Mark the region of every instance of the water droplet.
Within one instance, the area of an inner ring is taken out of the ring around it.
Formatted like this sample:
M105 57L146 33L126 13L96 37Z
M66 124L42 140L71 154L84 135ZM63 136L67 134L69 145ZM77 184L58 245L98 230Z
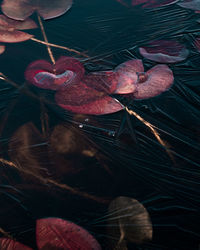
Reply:
M80 123L79 128L83 128L83 124L81 124Z
M86 117L85 122L88 122L89 120L89 118L87 118Z
M108 135L114 137L115 136L115 132L114 131L110 131L109 130Z

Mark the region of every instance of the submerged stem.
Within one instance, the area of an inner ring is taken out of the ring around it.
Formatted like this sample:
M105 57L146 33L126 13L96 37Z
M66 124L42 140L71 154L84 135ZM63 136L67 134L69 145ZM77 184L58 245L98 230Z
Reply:
M39 24L41 29L42 34L46 43L48 53L53 64L55 64L55 60L53 54L49 45L48 46L48 41L44 27L40 16L38 15L40 14L37 15Z

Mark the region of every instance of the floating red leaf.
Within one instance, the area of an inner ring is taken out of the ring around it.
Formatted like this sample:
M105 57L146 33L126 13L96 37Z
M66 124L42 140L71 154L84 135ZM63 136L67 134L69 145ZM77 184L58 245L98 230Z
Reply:
M98 91L95 89L88 86L88 78L85 83L84 80L80 82L75 82L68 84L64 87L63 87L56 93L55 98L57 104L61 107L72 112L84 114L88 114L99 115L112 113L117 112L125 108L124 107L124 106L120 104L117 100L107 95L107 93L102 91Z
M40 88L56 90L60 88L63 85L69 82L73 79L73 81L79 81L82 77L83 76L85 71L84 68L81 63L77 59L70 57L65 57L63 56L58 59L54 65L44 60L39 60L34 62L29 65L25 73L25 77L27 81Z
M32 0L4 0L1 7L4 14L9 17L18 20L24 20L31 15L36 11L45 19L49 19L60 16L61 15L67 12L70 8L72 4L72 0L36 0L38 1Z
M180 0L177 4L182 7L185 8L194 10L198 10L196 11L200 10L200 1L198 0Z
M39 250L46 249L58 249L79 250L100 250L101 248L100 246L93 236L89 234L86 230L79 226L71 222L67 221L57 218L46 218L48 219L43 219L37 220L36 231L36 236L38 248Z
M0 238L0 249L3 250L32 250L32 248L30 248L18 242L8 238Z
M170 88L173 83L174 77L173 78L173 73L167 65L157 65L145 73L141 73L138 77L139 77L137 85L137 90L133 93L133 97L136 99L145 99L153 97L158 95Z
M189 52L185 47L185 46L181 44L176 41L168 40L158 40L150 43L149 46L139 48L140 54L146 58L153 61L163 63L173 63L185 60L187 57L189 53Z

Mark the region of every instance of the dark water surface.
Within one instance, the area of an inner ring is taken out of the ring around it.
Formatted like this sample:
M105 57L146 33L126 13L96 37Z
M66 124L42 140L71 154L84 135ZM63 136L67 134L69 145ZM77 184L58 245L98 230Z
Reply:
M53 102L54 91L38 89L27 84L24 79L24 72L30 62L40 59L50 60L46 47L33 41L6 45L6 50L0 57L0 69L7 77L20 85L22 89L17 89L2 80L0 85L1 133L1 158L20 164L20 171L2 163L0 171L0 227L11 234L17 240L36 249L35 236L35 223L38 218L49 217L58 217L75 222L89 231L99 242L103 249L110 249L108 245L109 237L106 230L107 222L105 218L110 201L119 196L126 196L136 199L144 205L149 212L153 226L153 241L142 245L129 244L127 249L144 249L197 250L200 243L200 159L200 55L194 47L194 41L199 32L198 14L175 5L154 9L143 9L139 6L128 8L113 0L74 0L74 5L65 15L43 22L49 42L85 52L90 58L85 58L58 48L51 49L56 59L62 56L73 56L80 59L88 72L113 69L121 63L134 58L143 59L145 70L157 64L141 56L138 51L139 47L153 40L162 39L174 39L186 45L191 53L185 61L169 65L174 74L175 80L171 89L156 97L145 100L131 102L122 96L117 96L118 100L139 114L146 120L156 126L161 137L171 149L171 159L148 128L136 118L123 111L114 114L98 116L80 115L64 111ZM49 177L59 183L64 183L94 197L74 193L48 182ZM39 39L43 40L40 29L29 31ZM24 89L28 89L39 98L32 98Z

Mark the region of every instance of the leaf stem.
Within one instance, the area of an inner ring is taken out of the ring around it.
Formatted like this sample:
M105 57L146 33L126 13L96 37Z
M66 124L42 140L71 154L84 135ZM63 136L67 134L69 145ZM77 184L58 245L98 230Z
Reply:
M73 52L79 55L89 58L90 57L86 54L82 52L76 51L78 50L73 49L63 46L58 45L51 43L43 41L40 40L35 38L31 38L30 40L34 41L41 44L48 45L48 46L58 48L69 51L69 52Z
M38 15L40 14L37 14L38 20L41 30L42 34L44 38L44 40L46 43L48 53L51 60L53 64L55 64L55 60L53 54L49 45L48 46L48 41L47 37L43 24L40 16Z

